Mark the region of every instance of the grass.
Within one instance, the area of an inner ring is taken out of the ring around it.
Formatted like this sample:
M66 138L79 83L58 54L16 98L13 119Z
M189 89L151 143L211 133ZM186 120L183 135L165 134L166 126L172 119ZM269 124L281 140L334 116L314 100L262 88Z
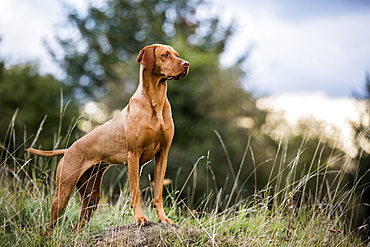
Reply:
M299 177L296 170L300 157L303 152L306 139L297 151L296 157L290 161L286 159L286 148L282 142L278 145L273 170L278 170L277 174L271 173L269 181L263 190L255 191L254 195L244 199L237 197L239 188L242 183L239 172L244 164L245 155L253 155L253 151L248 144L238 171L234 172L235 182L231 194L225 194L221 189L216 193L211 191L203 197L196 210L192 210L179 196L193 176L193 169L184 185L174 191L169 190L165 202L167 215L173 220L177 227L155 224L141 228L133 224L133 217L129 202L128 185L123 187L118 201L113 204L108 203L110 195L103 195L98 209L90 222L80 235L71 234L70 230L79 217L79 201L77 193L72 197L52 236L46 239L42 236L48 222L51 201L54 188L52 175L48 177L44 174L53 174L57 160L53 158L38 158L25 155L20 156L20 146L11 154L8 147L2 146L2 157L5 157L0 165L0 242L2 246L180 246L366 246L365 242L353 232L349 225L344 219L347 213L357 207L352 203L356 198L354 188L345 188L340 184L345 173L344 168L349 161L344 157L331 157L328 161L320 162L316 169L313 164L320 159L320 151L318 146L307 173ZM143 193L143 204L146 215L154 221L156 219L155 210L151 206L151 193ZM306 188L312 180L316 181L315 190L311 195L305 194ZM331 162L342 162L342 167L335 171L330 170ZM256 169L264 164L253 164ZM231 200L233 196L238 199L235 203ZM210 168L210 178L215 179ZM14 135L10 126L9 136ZM332 177L331 182L327 179L319 179ZM226 148L219 136L226 153ZM200 158L194 166L198 165Z
M187 211L182 209L187 207L181 201L166 209L167 213L179 227L159 228L155 231L150 231L143 228L146 237L151 239L151 246L361 246L362 240L349 232L348 227L330 206L322 208L311 206L289 211L289 205L279 205L272 211L266 203L271 200L266 198L253 199L249 198L219 213L216 207L209 212ZM101 239L100 246L116 246L109 242L115 239L111 234L104 237L104 230L131 224L133 219L132 212L128 204L128 192L122 194L119 201L114 206L104 203L105 198L89 224L80 235L70 234L70 229L79 216L78 197L73 198L54 233L50 240L42 237L48 218L48 214L51 196L32 187L26 188L10 188L3 185L0 195L1 220L0 233L0 242L5 246L91 246ZM156 218L154 210L147 199L143 205L147 215L152 219ZM135 232L135 225L131 225L131 232ZM120 235L118 231L115 235Z

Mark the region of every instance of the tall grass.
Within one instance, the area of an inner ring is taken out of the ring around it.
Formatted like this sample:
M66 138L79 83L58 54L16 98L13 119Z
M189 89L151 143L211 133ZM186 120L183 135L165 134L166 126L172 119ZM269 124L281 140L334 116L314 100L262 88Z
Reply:
M304 138L293 159L288 160L287 155L288 144L281 140L278 144L275 158L271 160L273 167L268 181L263 189L255 191L252 197L246 198L241 197L243 185L252 177L257 185L257 172L265 163L257 164L253 158L253 150L249 140L237 170L233 170L234 164L227 158L234 183L230 192L226 194L222 188L217 188L216 178L209 161L209 156L199 158L195 163L184 184L173 190L167 188L167 196L164 200L167 213L179 227L169 229L165 228L153 234L159 235L153 238L150 246L356 246L367 245L361 238L356 235L346 220L346 215L356 215L358 199L355 189L356 185L349 187L342 184L346 168L351 161L348 157L332 155L328 160L322 160L319 142L306 173L300 175L297 168L309 138ZM104 230L132 223L133 217L129 202L128 184L123 186L118 201L114 204L108 203L111 192L105 192L91 221L80 235L75 235L69 232L79 215L79 200L76 191L51 238L46 239L42 236L48 222L50 205L54 188L54 175L57 159L31 156L23 152L24 144L17 147L1 145L0 204L0 242L2 246L88 246L98 243L104 246L115 246L113 242L105 239L99 242ZM192 188L197 187L196 172L201 159L206 159L207 177L215 189L205 188L205 194L195 209L187 204L195 204L190 197L185 202L180 196L189 183L193 184ZM149 218L156 219L155 210L150 207L152 198L152 187L143 191L144 209ZM240 174L248 155L252 157L254 170L248 178L242 178ZM10 124L6 140L11 140L15 135L13 126L16 119L16 113ZM31 140L25 134L25 142L35 146L43 121L38 132ZM55 139L55 146L61 145L63 139L59 131ZM227 157L227 149L220 135L216 132ZM73 125L65 137L64 142L68 142ZM308 184L314 181L314 190L307 190ZM330 169L335 164L341 164L337 170ZM126 175L124 168L119 177Z

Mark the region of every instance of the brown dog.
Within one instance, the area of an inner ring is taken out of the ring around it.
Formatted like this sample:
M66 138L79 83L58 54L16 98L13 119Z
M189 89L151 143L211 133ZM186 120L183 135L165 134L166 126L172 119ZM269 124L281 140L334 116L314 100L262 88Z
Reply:
M67 149L48 151L43 151L30 148L26 150L33 154L47 156L65 155L58 164L56 176L56 191L51 209L50 222L45 235L49 235L66 206L75 185L81 197L82 206L79 220L73 229L80 230L89 220L99 201L102 177L109 165L118 164L127 164L130 187L131 205L134 211L135 221L140 224L149 223L149 219L143 214L140 202L139 179L139 166L155 157L154 192L154 205L156 209L159 222L173 223L165 214L162 203L163 182L167 165L167 159L174 132L174 126L169 102L167 98L167 80L179 80L187 75L190 62L180 59L178 54L172 47L164 45L151 45L142 49L136 59L140 64L140 79L138 87L127 105L118 116L95 129L74 143Z

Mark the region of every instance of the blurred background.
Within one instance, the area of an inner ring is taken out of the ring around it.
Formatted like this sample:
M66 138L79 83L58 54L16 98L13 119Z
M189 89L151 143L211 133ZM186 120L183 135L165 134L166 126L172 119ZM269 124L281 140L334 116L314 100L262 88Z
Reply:
M363 0L294 1L220 0L215 1L197 0L92 0L88 1L56 0L2 0L0 4L0 121L1 169L3 173L16 174L19 167L9 162L9 157L31 146L44 149L63 148L112 117L126 105L137 86L139 66L136 62L138 51L148 44L161 43L172 45L190 64L190 73L183 81L169 81L168 96L171 103L176 130L166 175L171 181L168 186L175 191L179 190L189 176L191 180L181 194L193 208L210 193L217 195L222 191L225 201L224 208L266 189L266 185L285 186L272 179L278 174L288 172L293 164L296 170L293 179L297 181L314 170L325 166L327 170L342 170L346 173L340 180L334 175L315 176L309 184L298 192L314 202L322 201L331 186L315 187L320 181L348 190L353 190L359 195L353 203L346 205L357 211L349 217L354 227L366 225L369 217L370 192L369 188L370 148L368 140L370 113L369 103L370 93L370 2ZM126 179L118 179L125 167L111 167L104 178L104 187L112 192L111 201L115 201ZM153 169L153 162L143 168L142 187L148 186ZM27 165L42 179L54 169L47 166L41 170L35 163Z

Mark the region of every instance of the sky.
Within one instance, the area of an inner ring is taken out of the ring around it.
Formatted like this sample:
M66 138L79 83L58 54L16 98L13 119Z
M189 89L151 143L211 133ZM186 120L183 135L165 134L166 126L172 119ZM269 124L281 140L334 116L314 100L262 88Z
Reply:
M370 1L362 0L312 0L308 1L290 0L250 0L219 0L218 4L224 9L229 19L236 18L240 29L229 48L231 52L224 56L226 60L232 61L232 57L241 49L252 49L245 68L250 72L250 86L263 94L324 92L329 97L351 97L354 91L364 90L365 74L370 71Z
M351 97L354 91L363 91L366 72L370 73L370 1L364 0L312 0L308 1L290 0L215 0L214 5L224 20L236 20L237 30L229 44L225 53L222 57L222 61L225 66L232 64L238 57L241 52L250 51L250 56L244 66L248 73L247 87L262 95L266 94L273 95L284 93L313 93L322 92L329 97ZM43 45L44 39L51 43L57 26L63 23L63 12L58 0L1 0L0 5L0 34L2 38L0 45L0 56L5 57L8 64L12 64L29 60L40 62L41 71L49 72L55 69L51 63ZM85 6L87 1L79 0L74 1L68 0L79 7Z
M213 0L214 7L226 23L234 19L237 25L237 30L229 42L221 60L224 66L231 65L244 51L249 51L249 56L243 67L247 71L246 88L254 91L258 95L269 95L270 99L274 99L270 105L292 113L313 114L329 118L329 114L336 114L338 117L330 117L333 121L337 121L339 114L344 121L353 118L353 103L346 103L347 107L338 103L342 98L342 102L348 102L355 92L361 93L365 87L365 75L370 72L370 1L365 0ZM56 67L51 62L43 45L44 39L52 43L57 25L63 25L63 12L58 0L0 0L0 34L2 38L0 45L0 57L5 58L8 65L29 61L38 61L42 72L56 72ZM82 9L86 4L87 0L67 0Z

